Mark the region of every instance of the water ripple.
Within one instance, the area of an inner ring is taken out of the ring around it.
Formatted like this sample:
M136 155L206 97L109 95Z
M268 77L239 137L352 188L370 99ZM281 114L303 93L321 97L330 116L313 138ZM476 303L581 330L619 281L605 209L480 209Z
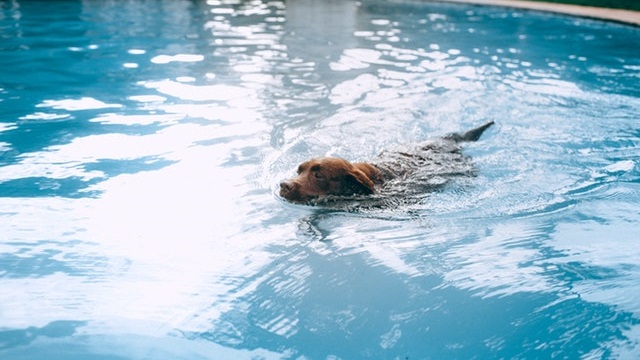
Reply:
M129 357L254 358L638 358L639 340L638 269L639 112L637 29L596 21L502 8L399 1L223 1L89 2L17 2L0 7L0 251L0 356L9 358L66 357ZM463 145L476 175L427 187L395 182L393 194L348 199L349 205L296 206L277 198L277 182L292 175L298 163L313 156L334 155L364 162L395 146L466 129L491 118L497 125L478 142Z

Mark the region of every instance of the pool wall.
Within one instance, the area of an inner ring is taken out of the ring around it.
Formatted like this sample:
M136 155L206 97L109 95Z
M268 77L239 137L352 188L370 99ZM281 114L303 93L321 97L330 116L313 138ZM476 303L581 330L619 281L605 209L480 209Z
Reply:
M482 5L495 6L500 6L541 11L559 13L570 15L611 21L640 26L640 12L628 10L604 8L566 4L549 3L529 1L497 0L439 0L443 2L450 2Z

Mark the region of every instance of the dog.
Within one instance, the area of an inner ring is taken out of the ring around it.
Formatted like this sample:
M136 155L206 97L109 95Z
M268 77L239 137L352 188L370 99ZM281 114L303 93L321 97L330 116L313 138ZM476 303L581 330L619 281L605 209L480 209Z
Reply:
M408 181L411 175L417 174L423 179L428 178L428 184L444 184L449 177L472 174L474 169L468 158L461 153L460 143L465 142L477 141L481 136L495 122L491 121L481 126L463 133L454 133L438 138L388 151L383 152L371 162L358 162L352 163L339 157L319 157L304 162L298 166L296 178L280 182L279 196L290 202L301 204L311 204L315 201L324 197L339 197L362 196L376 194L387 184L393 181Z

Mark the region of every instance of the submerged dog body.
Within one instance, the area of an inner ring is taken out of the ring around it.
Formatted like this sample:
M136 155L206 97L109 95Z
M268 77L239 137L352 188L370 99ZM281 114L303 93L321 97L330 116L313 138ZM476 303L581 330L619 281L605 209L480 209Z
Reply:
M414 174L419 174L423 177L429 177L433 183L445 183L447 178L457 175L468 175L473 173L474 169L468 158L462 154L459 142L478 140L484 131L492 125L493 121L461 134L455 133L439 138L381 153L377 158L370 162L360 162L352 163L344 159L335 157L322 157L311 159L300 164L297 170L297 177L280 182L280 196L289 201L297 203L306 203L327 196L337 196L370 195L376 193L389 182L403 180Z

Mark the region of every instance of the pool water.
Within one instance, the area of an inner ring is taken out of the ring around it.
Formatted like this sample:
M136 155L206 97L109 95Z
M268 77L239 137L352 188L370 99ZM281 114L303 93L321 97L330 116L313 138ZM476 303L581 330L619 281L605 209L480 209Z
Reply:
M640 353L640 29L617 24L511 9L412 1L171 1L13 1L0 1L0 359L406 359L531 358L636 359ZM477 142L464 145L477 169L477 176L456 181L410 204L347 211L287 204L276 195L279 180L292 176L299 162L314 156L331 155L364 161L391 147L477 126L492 119L497 123Z

